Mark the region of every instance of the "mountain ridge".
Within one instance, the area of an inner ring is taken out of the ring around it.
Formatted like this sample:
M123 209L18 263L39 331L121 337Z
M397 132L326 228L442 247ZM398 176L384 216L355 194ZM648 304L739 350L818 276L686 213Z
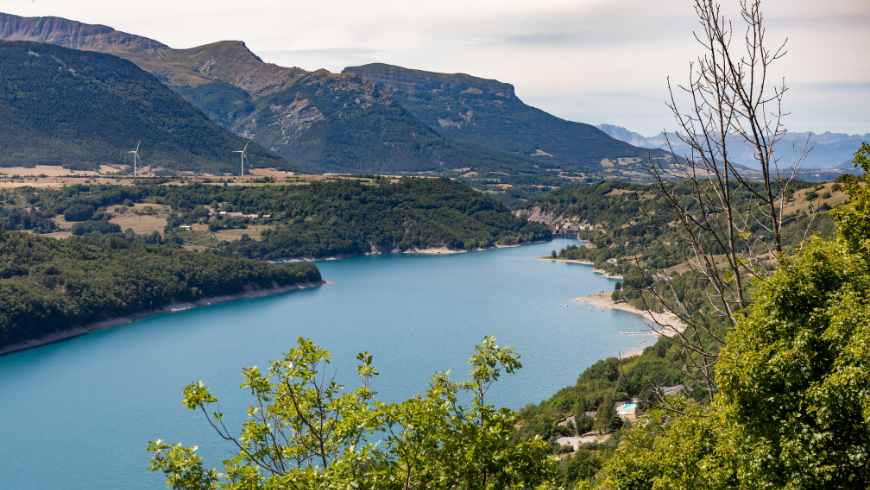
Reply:
M391 94L395 101L441 135L502 151L535 159L541 165L576 171L598 171L607 169L612 160L619 161L619 166L611 166L629 176L641 169L639 163L649 152L615 139L591 125L564 120L522 102L516 95L513 85L495 80L485 79L462 73L439 73L407 68L380 63L345 68L341 73L355 73L373 82L381 89ZM668 158L664 151L655 156Z
M232 152L242 148L247 142L242 138L218 126L198 110L149 74L130 62L108 54L70 49L50 44L22 41L0 41L0 166L64 165L69 168L94 169L103 164L128 166L130 159L128 152L142 142L141 154L145 162L168 172L186 171L233 172L237 170ZM297 172L303 170L254 143L247 150L256 165Z
M241 41L222 41L180 50L150 39L97 24L86 24L57 17L21 17L0 13L0 38L51 43L71 48L104 52L132 61L207 114L214 121L237 134L250 138L293 162L322 172L427 173L456 177L470 172L487 176L495 172L516 175L540 174L549 185L554 172L574 172L556 180L568 182L567 178L593 179L604 177L644 178L639 163L647 153L610 137L589 125L565 121L521 103L511 84L460 74L441 74L379 64L381 74L392 78L392 84L417 84L422 78L427 84L459 87L461 98L485 98L494 111L475 114L467 112L432 118L396 101L392 92L381 89L368 78L352 73L331 73L323 69L311 72L295 67L288 68L264 62Z
M390 96L356 75L331 73L325 70L307 71L297 67L288 68L264 62L239 41L222 41L185 49L174 49L162 43L100 25L91 25L60 18L24 18L0 13L0 38L34 41L108 53L134 62L204 112L213 120L235 133L255 141L279 154L288 160L321 172L380 173L441 173L444 168L464 167L475 161L496 168L515 168L519 171L532 171L532 162L447 139L430 130L394 102Z

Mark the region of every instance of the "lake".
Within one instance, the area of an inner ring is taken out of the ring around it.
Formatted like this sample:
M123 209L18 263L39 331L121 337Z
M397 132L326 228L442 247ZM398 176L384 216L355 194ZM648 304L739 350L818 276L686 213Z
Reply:
M644 330L642 318L625 312L596 309L571 300L580 296L613 289L615 281L593 273L591 266L536 260L576 241L558 239L548 243L455 255L392 254L317 263L329 286L151 316L131 324L0 357L0 462L2 488L31 489L166 489L163 476L148 471L147 441L161 438L170 443L198 444L208 466L217 466L231 448L214 434L201 413L190 412L181 405L180 387L202 379L221 401L221 408L237 428L249 399L240 387L242 366L266 366L294 346L298 337L307 337L334 354L331 366L348 387L356 387L356 353L368 350L381 374L372 382L382 401L399 401L425 391L428 378L438 370L451 370L457 378L465 378L472 349L485 336L496 334L499 345L517 346L523 367L516 375L502 378L488 395L490 402L515 409L546 399L562 387L574 384L578 374L598 360L637 348L642 337L617 335L619 331Z

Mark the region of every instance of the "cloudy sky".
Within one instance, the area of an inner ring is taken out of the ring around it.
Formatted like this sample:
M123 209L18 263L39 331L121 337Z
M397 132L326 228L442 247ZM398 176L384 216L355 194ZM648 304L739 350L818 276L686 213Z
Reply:
M345 67L375 61L438 72L461 72L514 84L521 100L572 121L616 124L648 136L676 126L666 106L668 75L674 83L686 81L689 62L701 52L691 33L698 28L691 0L445 0L424 2L416 0L316 1L266 0L0 0L0 11L21 16L59 16L88 23L97 23L152 38L179 49L222 40L242 40L266 61L313 70L321 67L336 72ZM790 87L784 106L792 113L786 124L791 131L870 133L870 0L765 0L762 5L768 24L769 42L788 40L788 54L779 64L775 75ZM737 0L724 0L723 9L737 21Z

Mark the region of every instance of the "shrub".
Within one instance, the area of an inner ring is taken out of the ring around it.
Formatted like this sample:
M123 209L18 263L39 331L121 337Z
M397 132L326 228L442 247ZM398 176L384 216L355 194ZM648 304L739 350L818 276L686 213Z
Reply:
M89 220L94 214L95 210L92 206L80 203L75 203L63 212L64 219L69 222L80 222Z

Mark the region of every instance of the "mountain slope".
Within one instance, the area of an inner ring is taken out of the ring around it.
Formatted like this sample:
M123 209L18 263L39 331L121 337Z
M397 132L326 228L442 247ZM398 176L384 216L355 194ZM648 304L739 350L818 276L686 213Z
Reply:
M450 141L422 124L373 84L354 74L336 74L321 70L313 72L265 63L238 41L225 41L188 49L174 49L156 41L97 25L89 25L54 17L24 18L0 13L0 38L48 43L78 49L109 53L132 61L202 110L215 121L236 133L250 138L291 161L319 171L374 173L441 172L445 169L468 167L473 162L490 170L531 171L533 162L476 146Z
M391 94L399 104L442 135L514 154L532 157L542 166L579 171L600 171L616 164L620 170L635 171L640 159L648 156L649 150L637 148L613 138L591 125L567 121L525 104L516 96L512 85L462 74L444 74L410 69L378 63L345 68L342 73L354 73L376 83L379 88ZM664 156L663 152L656 152L656 156Z
M241 149L247 142L213 123L198 110L133 63L108 55L31 42L0 42L0 166L64 165L74 168L98 168L100 164L129 164L131 156L126 153L142 141L140 154L145 164L168 171L195 170L217 173L237 171L234 150ZM300 169L258 145L251 145L247 152L254 165L299 171Z

